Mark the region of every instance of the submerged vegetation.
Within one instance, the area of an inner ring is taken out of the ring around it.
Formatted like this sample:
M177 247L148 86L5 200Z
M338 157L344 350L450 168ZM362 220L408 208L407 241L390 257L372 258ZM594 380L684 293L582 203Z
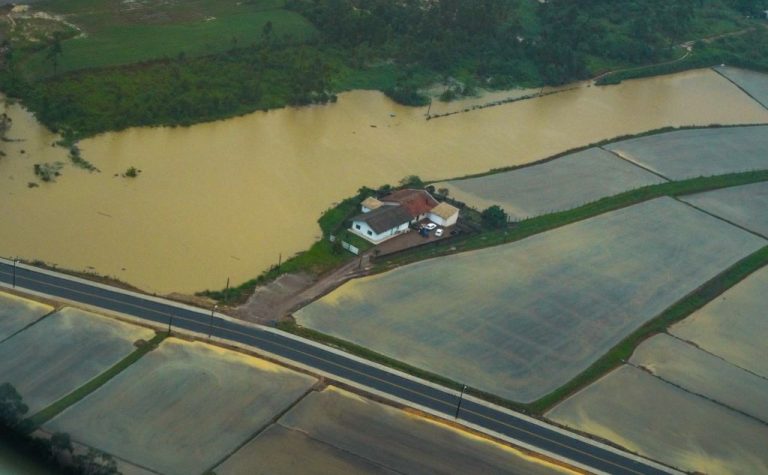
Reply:
M430 85L445 83L442 99L449 100L483 89L560 84L610 71L666 62L684 55L678 43L751 29L747 34L696 43L693 54L678 62L642 70L644 74L724 63L766 69L768 49L763 46L768 36L763 20L749 19L768 7L768 0L746 2L734 0L635 0L618 4L609 0L571 1L497 0L465 1L313 0L197 1L175 4L130 6L111 0L99 4L67 0L38 2L34 8L62 15L34 25L29 17L16 17L15 27L4 25L10 39L4 52L0 89L19 98L48 126L77 138L138 125L183 125L292 104L301 105L335 100L335 92L353 88L379 89L403 104L423 105L432 100L424 92ZM604 80L615 81L628 76L619 74Z

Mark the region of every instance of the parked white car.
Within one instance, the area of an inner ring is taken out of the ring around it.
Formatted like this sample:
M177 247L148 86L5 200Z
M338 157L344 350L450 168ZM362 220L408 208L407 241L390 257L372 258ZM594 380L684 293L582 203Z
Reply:
M437 237L441 237L443 235L444 229L442 228L440 228L435 231L435 236Z
M431 222L425 225L426 230L427 229L430 230L430 231L435 229L438 226L434 223Z

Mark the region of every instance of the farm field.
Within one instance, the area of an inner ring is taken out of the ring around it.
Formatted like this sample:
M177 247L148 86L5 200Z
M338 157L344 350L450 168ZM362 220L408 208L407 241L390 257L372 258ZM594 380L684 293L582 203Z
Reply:
M329 387L320 392L313 392L271 426L215 469L217 475L295 473L298 467L305 474L346 473L440 473L524 473L534 475L540 474L571 473L561 468L525 455L518 451L403 411L368 400L339 389Z
M754 184L722 189L683 197L684 201L715 215L764 236L768 236L768 183L758 183Z
M201 473L215 465L266 424L276 415L302 396L315 383L315 379L255 358L197 343L166 339L156 350L149 353L98 390L45 425L46 430L69 432L74 440L96 448L140 466L166 474Z
M0 372L3 382L10 382L19 392L28 406L30 416L81 386L119 361L134 350L134 341L141 339L149 340L155 333L145 328L131 325L72 308L64 308L33 325L0 344Z
M738 367L743 368L764 378L768 378L768 348L765 343L768 333L768 319L765 312L768 307L768 267L756 272L686 319L670 328L669 332L679 338L691 342L703 350L718 356Z
M507 172L463 180L456 180L435 184L436 188L445 187L449 189L451 197L480 210L495 204L499 205L514 219L518 220L573 208L604 197L648 185L661 183L665 180L619 158L609 152L599 148L593 148L568 155L552 161Z
M730 67L716 67L715 70L732 81L744 90L757 101L768 109L768 75L753 71Z
M294 314L298 324L357 344L425 370L515 401L532 402L566 383L637 327L744 256L764 246L766 241L670 198L661 198L586 220L510 244L417 263L379 275L352 281Z
M566 400L548 413L547 417L561 424L605 438L641 454L687 471L717 474L752 474L768 472L768 454L765 450L765 442L768 438L768 426L751 418L666 383L642 370L624 365Z
M237 1L233 0L184 0L137 2L128 2L116 0L57 0L36 3L32 11L45 11L59 15L79 28L82 34L62 42L62 52L55 72L60 73L79 69L121 65L168 57L176 58L181 52L188 57L221 52L238 45L248 45L260 41L262 31L267 22L272 22L275 39L287 35L303 40L315 34L315 28L302 15L282 9L284 1L276 0ZM23 67L31 76L45 76L55 73L46 49L34 54Z
M45 315L53 311L52 307L37 302L22 298L6 293L0 292L0 342L1 342Z
M768 148L768 126L743 127L683 130L632 139L607 145L606 148L667 178L675 180L768 168L768 156L764 153Z
M701 350L690 344L666 334L660 334L646 341L637 348L631 358L630 363L648 371L659 378L685 390L722 404L737 411L754 417L768 424L768 380L733 365L721 358Z

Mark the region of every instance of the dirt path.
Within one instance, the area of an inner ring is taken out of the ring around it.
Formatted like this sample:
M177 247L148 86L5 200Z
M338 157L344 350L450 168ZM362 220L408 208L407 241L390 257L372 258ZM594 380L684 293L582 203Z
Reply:
M305 273L299 274L285 274L269 284L257 288L247 302L235 309L235 316L244 320L264 324L273 325L281 319L305 305L330 292L349 280L356 277L366 275L370 269L370 253L364 253L362 258L357 258L318 278Z

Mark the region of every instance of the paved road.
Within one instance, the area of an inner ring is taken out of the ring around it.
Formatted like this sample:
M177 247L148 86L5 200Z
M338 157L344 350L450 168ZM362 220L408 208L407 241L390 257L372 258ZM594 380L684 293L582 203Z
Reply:
M184 308L146 298L139 295L69 279L63 276L44 273L27 266L15 268L15 283L18 288L31 290L92 306L133 316L163 325L172 323L174 330L183 329L245 344L315 369L441 413L453 420L460 399L455 391L440 388L333 351L277 332L263 329L250 324L235 322L212 315L211 311ZM503 409L465 399L461 403L460 419L515 439L604 473L617 474L646 474L669 473L640 459L574 437L543 424L533 422ZM0 282L14 284L14 267L0 260Z

